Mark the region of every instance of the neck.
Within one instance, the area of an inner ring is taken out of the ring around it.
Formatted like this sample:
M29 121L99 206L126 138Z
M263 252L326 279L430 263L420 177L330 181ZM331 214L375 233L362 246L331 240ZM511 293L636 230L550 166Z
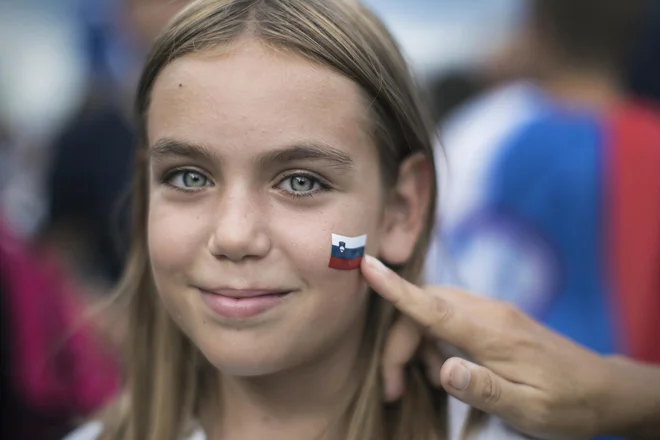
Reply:
M356 373L362 335L361 325L342 336L334 349L328 350L323 357L291 369L265 376L251 377L242 377L220 374L219 398L208 413L202 415L202 423L209 440L254 440L267 438L271 440L328 440L343 439L345 435L340 427L340 418L360 379Z
M540 79L540 85L549 95L568 106L583 110L605 112L622 100L624 94L616 73L606 69L570 68L560 70Z

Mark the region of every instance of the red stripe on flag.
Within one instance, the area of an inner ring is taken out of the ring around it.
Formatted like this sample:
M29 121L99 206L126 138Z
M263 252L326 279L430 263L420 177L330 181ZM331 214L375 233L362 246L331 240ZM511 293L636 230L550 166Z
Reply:
M328 267L341 270L352 270L357 269L360 265L362 257L357 258L348 260L334 257L331 257Z

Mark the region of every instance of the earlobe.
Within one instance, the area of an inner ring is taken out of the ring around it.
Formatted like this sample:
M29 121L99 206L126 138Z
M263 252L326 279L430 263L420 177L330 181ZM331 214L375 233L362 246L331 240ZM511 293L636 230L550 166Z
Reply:
M380 252L380 257L387 263L396 265L404 263L411 258L413 251L428 217L428 211L431 205L431 199L434 195L434 180L433 167L428 158L420 153L416 153L404 160L400 166L398 179L390 194L385 211Z

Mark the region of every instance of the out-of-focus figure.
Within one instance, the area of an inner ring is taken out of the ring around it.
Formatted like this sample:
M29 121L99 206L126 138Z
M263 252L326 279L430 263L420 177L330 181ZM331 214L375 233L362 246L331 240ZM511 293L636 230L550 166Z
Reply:
M660 329L660 123L660 112L649 105L629 96L624 82L647 3L642 0L616 1L529 0L526 24L516 42L490 64L489 79L501 84L463 106L443 124L441 134L447 161L439 166L441 199L438 212L440 228L427 268L428 281L453 283L515 304L530 315L581 344L602 353L623 353L641 360L660 363L660 348L656 342Z
M88 417L101 408L115 393L119 386L119 367L115 360L117 354L103 350L108 344L103 342L96 329L85 323L80 299L65 273L55 261L39 255L38 251L16 237L0 217L0 307L2 327L2 364L1 368L2 422L2 439L58 440L81 418Z
M112 0L64 0L57 2L29 0L0 3L0 54L13 62L0 65L0 204L0 289L2 293L2 439L57 440L82 418L92 415L114 394L120 379L117 345L122 344L125 316L111 308L94 315L87 312L90 306L102 305L121 270L123 253L116 244L128 222L126 209L118 209L122 193L127 189L134 148L131 108L136 79L146 48L157 32L188 1ZM85 24L88 64L81 55L79 11Z
M83 59L80 55L72 0L62 0L55 2L40 0L7 0L0 3L0 91L0 119L6 134L5 148L1 159L2 175L0 186L0 202L6 218L16 232L25 238L32 238L42 226L47 216L47 204L43 177L48 164L48 148L51 138L80 102L86 78Z
M656 109L629 97L624 86L624 76L643 15L644 2L592 1L579 2L531 0L526 27L516 45L491 66L499 78L513 78L466 105L444 125L442 136L448 160L440 172L442 197L439 212L441 228L428 269L429 281L463 284L476 291L513 302L539 320L583 344L604 353L623 352L644 360L660 362L660 351L654 339L660 331L657 326L660 316L660 173L660 117Z
M49 221L42 238L64 258L72 272L89 290L101 292L108 291L117 280L122 270L128 231L129 184L136 141L132 124L132 104L138 74L148 46L169 19L189 1L124 0L117 5L105 2L90 2L87 13L91 79L84 105L64 128L54 144L50 170L47 180L49 195Z
M506 83L471 102L445 125L443 136L449 163L440 173L446 184L440 211L442 229L428 270L432 282L449 281L513 302L552 327L601 352L621 351L660 363L660 352L652 341L660 311L660 278L657 266L660 256L659 214L660 188L657 170L660 163L660 118L655 110L628 97L621 81L640 20L643 2L550 2L532 1L525 36L498 66L506 66L508 76L524 79ZM439 263L444 251L452 257Z

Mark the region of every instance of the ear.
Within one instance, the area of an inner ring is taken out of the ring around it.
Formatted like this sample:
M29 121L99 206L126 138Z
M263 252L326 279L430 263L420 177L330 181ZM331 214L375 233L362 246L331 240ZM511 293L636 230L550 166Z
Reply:
M410 156L400 165L398 178L388 197L385 209L380 242L380 258L391 265L401 265L411 258L416 243L422 231L431 203L432 191L434 179L433 168L428 158L419 152Z

